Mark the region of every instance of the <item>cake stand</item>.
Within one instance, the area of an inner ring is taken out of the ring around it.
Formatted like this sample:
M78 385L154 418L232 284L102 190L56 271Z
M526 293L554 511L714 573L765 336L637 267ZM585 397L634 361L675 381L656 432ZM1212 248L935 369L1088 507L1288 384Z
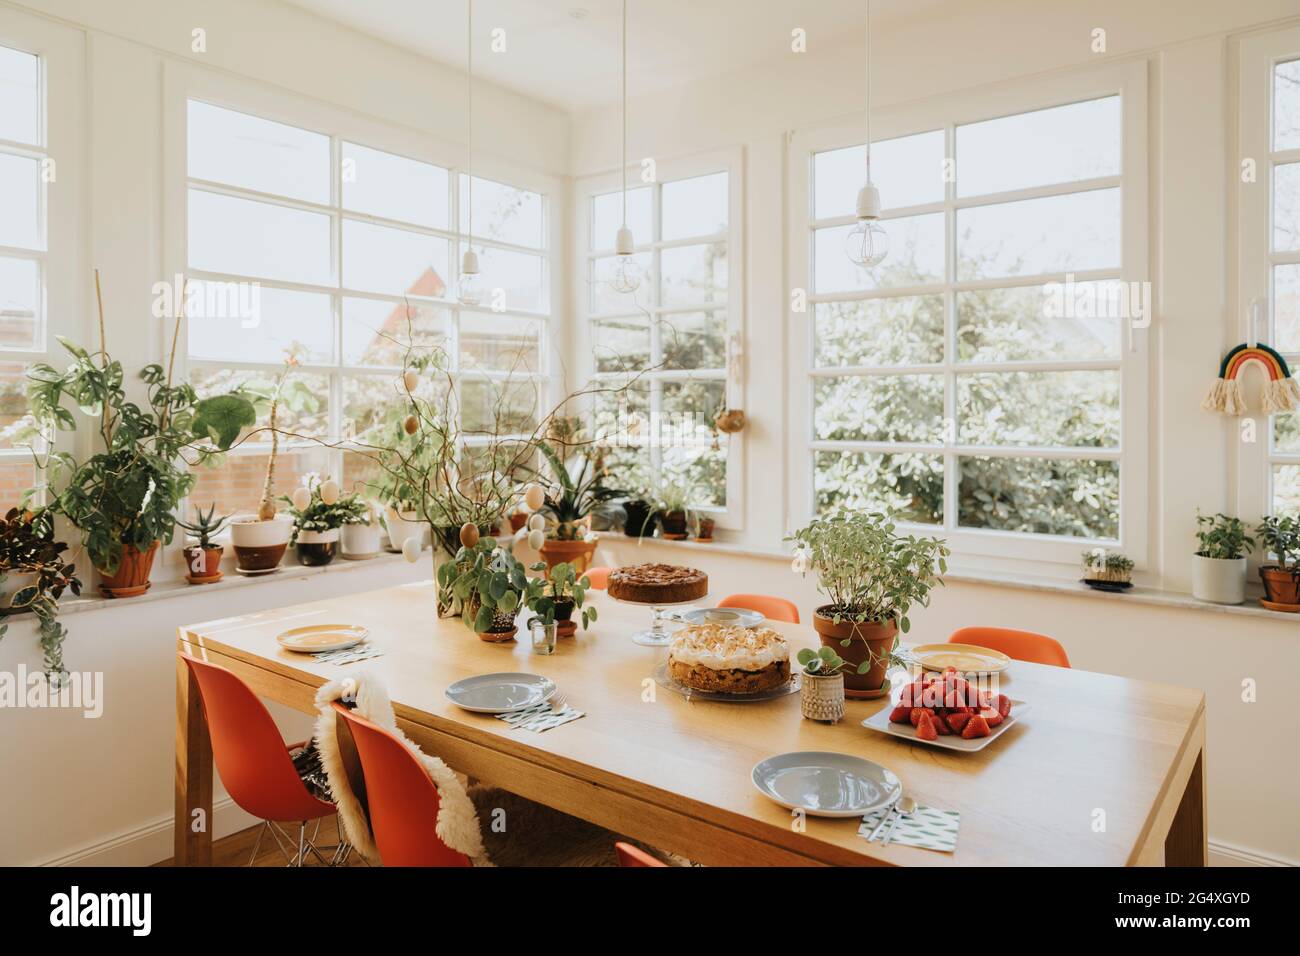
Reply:
M689 700L698 700L734 703L762 701L776 699L799 693L801 688L801 673L793 673L788 683L779 687L748 694L730 694L697 690L680 683L672 677L668 670L668 661L662 661L656 668L653 675L657 684Z
M614 602L621 604L649 608L651 612L651 624L649 628L635 633L632 637L634 643L644 646L665 646L669 644L672 636L663 626L666 618L665 609L694 605L706 600L709 595L705 594L689 600L677 602L639 602L610 597Z

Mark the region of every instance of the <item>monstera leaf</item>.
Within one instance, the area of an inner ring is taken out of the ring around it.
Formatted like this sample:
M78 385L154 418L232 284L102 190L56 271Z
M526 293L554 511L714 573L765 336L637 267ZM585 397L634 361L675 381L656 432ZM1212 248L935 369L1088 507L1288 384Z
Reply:
M201 400L196 404L191 429L196 438L210 438L219 449L227 450L244 428L256 423L256 414L253 404L241 395L232 393Z

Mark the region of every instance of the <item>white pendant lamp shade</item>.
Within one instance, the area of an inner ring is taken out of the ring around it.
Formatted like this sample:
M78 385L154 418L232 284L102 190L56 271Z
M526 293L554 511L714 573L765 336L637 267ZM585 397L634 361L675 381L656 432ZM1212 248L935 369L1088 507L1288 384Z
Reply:
M458 301L464 305L471 306L478 305L481 300L480 272L477 254L471 249L466 249L463 255L457 290Z
M866 2L866 73L865 92L866 96L865 127L866 131L865 182L858 194L856 205L857 223L845 238L845 253L850 260L861 267L868 268L874 267L884 260L888 253L888 235L879 222L881 204L879 193L871 181L871 168L870 157L871 147L870 124L871 99L870 90L870 1Z
M612 289L619 293L630 293L639 288L641 280L641 270L633 254L635 244L632 232L627 225L627 26L627 0L622 1L622 207L623 211L622 226L617 232L615 244L616 259L609 282Z

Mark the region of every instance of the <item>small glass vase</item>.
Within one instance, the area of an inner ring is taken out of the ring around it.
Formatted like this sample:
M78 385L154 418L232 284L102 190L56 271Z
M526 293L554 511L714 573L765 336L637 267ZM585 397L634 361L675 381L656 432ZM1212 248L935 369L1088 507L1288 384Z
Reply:
M533 653L540 655L550 655L555 652L557 643L557 622L546 623L539 618L532 618L529 623L529 628Z

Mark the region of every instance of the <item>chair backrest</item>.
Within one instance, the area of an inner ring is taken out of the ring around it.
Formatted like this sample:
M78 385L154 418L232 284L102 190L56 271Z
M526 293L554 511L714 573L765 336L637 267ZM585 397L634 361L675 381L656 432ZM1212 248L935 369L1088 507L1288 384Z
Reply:
M1065 649L1059 642L1048 636L1033 632L999 627L969 626L958 629L950 637L947 642L976 645L1000 651L1013 659L1068 668L1071 666Z
M797 624L801 622L797 606L788 600L775 596L755 594L733 594L722 599L717 606L721 608L741 608L753 610L763 614L767 619Z
M621 867L666 867L666 864L635 846L624 842L616 842L615 847Z
M401 740L389 731L353 713L336 701L332 706L348 726L358 753L365 778L370 822L376 845L385 866L449 867L471 865L468 857L448 847L435 832L440 801L437 789L420 761Z
M589 579L591 588L599 590L606 590L609 576L613 568L602 566L588 568L584 575Z
M280 821L299 821L317 818L335 812L334 806L311 795L298 775L285 744L269 712L247 684L226 668L182 654L182 658L198 684L212 745L213 757L222 782L231 798L244 810L262 819Z

